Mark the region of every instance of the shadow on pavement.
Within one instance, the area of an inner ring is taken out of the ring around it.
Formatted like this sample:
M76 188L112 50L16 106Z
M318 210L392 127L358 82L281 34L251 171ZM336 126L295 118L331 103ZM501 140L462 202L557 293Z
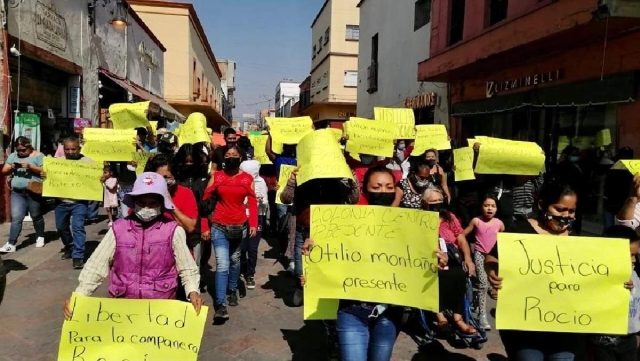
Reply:
M487 355L487 359L490 361L505 361L509 360L504 356L499 354L492 353Z
M461 354L451 352L445 349L441 343L437 342L434 342L430 344L420 348L419 352L412 357L411 361L430 361L434 360L443 361L474 361L474 358Z
M293 294L295 290L295 279L291 276L285 271L281 271L276 275L269 275L268 281L263 285L261 287L266 290L273 290L275 299L283 299L284 304L289 307L294 307L292 302Z
M321 321L305 321L305 325L298 330L292 330L280 329L283 335L283 339L287 342L292 354L291 361L324 361L328 359L325 341L326 337L324 327Z
M35 245L36 241L36 237L37 238L35 233L30 233L32 234L27 235L25 240L17 245L16 250L19 250ZM59 239L59 237L57 231L45 231L44 237L45 239L46 244L48 244L55 241Z
M13 271L23 271L28 269L28 267L22 263L13 259L3 259L2 262L7 274Z

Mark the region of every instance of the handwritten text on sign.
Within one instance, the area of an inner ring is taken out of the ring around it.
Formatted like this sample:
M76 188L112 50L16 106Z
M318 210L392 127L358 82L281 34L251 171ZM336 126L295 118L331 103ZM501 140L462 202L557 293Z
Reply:
M197 360L208 309L205 305L198 316L190 303L170 300L138 300L110 299L87 297L74 293L71 300L72 318L64 322L61 337L58 357L58 361L110 361L135 360L154 361Z
M413 139L415 136L415 117L413 109L401 108L390 108L374 107L374 116L375 120L379 121L392 123L396 125L397 131L396 139Z
M292 174L296 167L292 165L281 165L279 177L278 182L278 189L276 195L276 204L285 204L281 201L280 197L286 186Z
M500 257L500 276L504 279L502 288L499 292L497 311L497 329L610 334L626 334L629 308L629 291L622 286L630 279L631 271L628 240L584 237L568 237L499 233L498 246Z
M625 170L625 169L632 173L634 175L640 173L640 160L619 160L619 161L615 163L612 169L621 170Z
M307 116L303 117L291 118L278 118L268 117L266 118L271 136L276 143L285 144L296 144L307 134L313 131L313 122L311 118Z
M445 126L441 124L435 124L433 125L420 125L416 127L415 145L411 155L414 156L419 156L429 149L444 150L452 148L448 136L447 131Z
M260 164L272 164L272 163L268 156L266 152L266 144L268 140L269 136L267 135L251 135L251 133L248 137L251 143L254 148L254 159L260 162Z
M299 169L297 180L298 186L312 179L341 178L353 179L353 174L347 164L339 145L335 140L334 134L330 131L326 129L321 129L308 134L300 142L297 147L297 157Z
M135 152L135 147L134 143L136 134L135 130L122 130L99 128L85 128L83 131L83 138L85 142L81 152L86 156L97 162L108 161L132 161L131 154Z
M147 117L147 113L150 103L149 101L131 104L129 103L120 103L114 104L109 107L109 113L114 129L134 129L140 127L147 128L151 126Z
M46 177L43 183L43 196L48 197L69 199L103 201L103 189L100 179L103 173L103 164L92 163L75 160L69 160L57 158L45 157L43 167Z
M454 149L453 151L455 170L455 181L462 181L471 180L475 179L473 168L473 163L474 153L472 147L463 147L465 148Z
M211 143L211 137L207 130L207 121L205 116L201 113L191 113L183 124L178 127L175 131L175 133L178 137L179 145L188 144L194 144L202 142Z
M475 170L479 174L499 174L522 175L538 175L542 170L544 165L545 157L541 150L533 147L524 147L512 144L502 144L498 143L492 144L486 144L483 142L480 148Z
M394 124L366 119L352 117L345 125L346 132L348 139L346 146L346 151L350 153L363 154L386 157L391 157L393 154L394 146L393 142L396 136L396 128Z
M438 228L439 222L437 213L388 207L368 206L311 206L311 238L315 243L304 260L304 273L306 277L305 295L313 299L347 299L407 306L428 310L438 310L438 276L436 252L438 245Z

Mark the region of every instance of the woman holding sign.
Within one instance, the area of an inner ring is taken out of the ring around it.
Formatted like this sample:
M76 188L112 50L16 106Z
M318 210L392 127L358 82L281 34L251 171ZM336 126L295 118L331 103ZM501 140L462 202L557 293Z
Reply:
M571 226L575 220L578 198L573 188L564 182L553 180L543 186L538 204L538 213L537 217L516 222L511 232L525 234L535 234L557 236L570 236ZM570 361L574 360L578 351L582 352L585 345L585 338L579 334L573 333L545 332L502 330L500 335L510 360L525 361L565 360ZM502 286L502 279L498 275L498 246L496 245L486 257L485 265L492 288L492 297L497 298L498 291ZM625 284L626 289L633 285Z
M390 361L394 345L400 330L404 307L353 300L340 300L336 324L340 353L343 361ZM369 205L390 207L395 200L395 183L393 172L384 166L372 167L365 173L363 181L362 195L366 197ZM443 269L448 261L447 254L438 251L438 268ZM306 239L303 248L304 255L308 255L313 243L312 239Z

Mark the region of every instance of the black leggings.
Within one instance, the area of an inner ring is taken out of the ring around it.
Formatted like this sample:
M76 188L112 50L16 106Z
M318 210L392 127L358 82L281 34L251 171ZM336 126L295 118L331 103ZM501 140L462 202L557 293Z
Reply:
M449 266L449 270L439 271L439 294L440 310L442 311L449 310L455 313L463 315L465 310L464 304L464 300L466 292L466 274L461 266Z

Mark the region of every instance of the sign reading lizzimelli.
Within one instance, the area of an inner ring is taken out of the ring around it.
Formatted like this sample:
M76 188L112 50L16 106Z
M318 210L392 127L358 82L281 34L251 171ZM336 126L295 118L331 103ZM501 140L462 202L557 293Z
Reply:
M561 71L557 69L547 72L539 73L520 78L501 81L487 81L486 88L486 97L490 98L499 93L538 85L558 81L561 76Z
M35 6L34 21L37 39L49 45L62 51L66 51L67 43L67 28L65 18L59 14L52 8L38 1Z

